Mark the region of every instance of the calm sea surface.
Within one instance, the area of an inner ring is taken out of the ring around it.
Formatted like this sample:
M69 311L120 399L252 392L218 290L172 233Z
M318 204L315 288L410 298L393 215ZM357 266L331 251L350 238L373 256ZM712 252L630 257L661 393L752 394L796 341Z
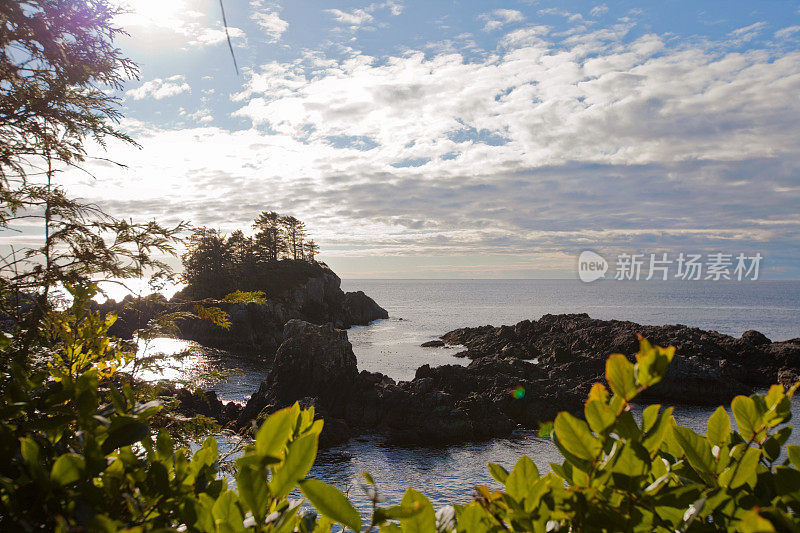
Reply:
M433 365L469 363L453 356L455 348L424 349L418 345L453 329L467 326L512 324L525 319L536 319L546 314L587 312L593 318L626 320L655 325L680 323L737 336L749 329L756 329L775 341L800 337L800 281L716 282L631 282L604 281L587 284L574 280L343 280L344 291L362 290L389 311L391 318L347 331L361 369L382 372L397 380L411 380L417 367L426 363ZM343 488L365 513L369 506L358 486L361 471L370 471L389 502L397 503L407 487L412 486L427 494L436 506L467 501L475 484L495 485L485 466L490 460L510 468L522 454L530 455L542 471L559 458L553 445L524 431L513 438L438 448L400 448L386 445L377 436L360 439L322 453L311 474ZM200 348L174 375L203 377L208 371L235 367L243 370L212 386L224 400L245 401L265 376L266 366L258 360ZM710 410L698 408L681 408L675 413L680 422L705 433L704 421ZM168 352L187 346L183 341L165 341L154 347ZM800 417L800 405L795 401L794 414ZM800 430L791 440L800 444Z

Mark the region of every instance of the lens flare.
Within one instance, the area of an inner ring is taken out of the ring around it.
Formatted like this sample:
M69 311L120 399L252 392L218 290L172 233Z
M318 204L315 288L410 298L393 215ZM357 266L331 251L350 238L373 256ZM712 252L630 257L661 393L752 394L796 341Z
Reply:
M526 394L525 388L521 386L516 386L512 391L512 396L516 399L523 399L525 396L525 392Z

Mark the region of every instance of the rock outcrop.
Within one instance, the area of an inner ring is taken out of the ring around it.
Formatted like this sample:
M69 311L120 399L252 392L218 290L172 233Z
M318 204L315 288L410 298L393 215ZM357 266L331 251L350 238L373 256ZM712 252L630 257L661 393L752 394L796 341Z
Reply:
M344 323L351 325L366 325L375 320L389 318L388 312L377 304L373 299L368 296L362 291L345 292L342 305L345 314Z
M330 429L323 432L323 440L328 444L337 442L343 437L366 431L383 431L395 442L409 444L446 443L506 436L519 424L533 427L541 421L552 419L560 409L580 410L581 398L569 391L560 390L536 365L523 360L492 358L473 362L468 368L452 365L434 368L422 366L412 381L396 383L385 375L363 371L358 374L355 356L344 331L294 320L287 322L284 334L285 340L278 350L267 378L249 400L239 416L239 426L246 426L261 413L269 413L298 401L305 405L313 405ZM514 394L515 390L531 391L524 395Z
M591 319L587 314L545 315L537 321L523 321L513 326L465 328L452 331L441 337L449 345L463 345L468 349L458 355L476 359L501 356L537 361L539 366L548 371L553 379L562 381L564 385L587 390L591 383L603 380L605 359L611 353L624 353L631 359L638 348L638 333L657 345L676 347L676 356L664 380L643 395L644 400L701 405L716 405L729 402L735 394L749 394L755 388L768 386L777 382L780 371L795 371L800 369L800 344L793 341L772 342L762 334L752 330L744 333L739 339L713 331L706 331L681 325L651 326L624 321Z
M131 295L120 302L110 301L95 306L101 311L117 313L118 319L109 333L122 338L130 338L135 332L161 313L168 312L194 312L196 302L201 306L220 308L228 314L231 325L227 330L208 321L192 318L184 318L177 321L178 336L187 340L192 340L206 346L235 351L256 353L266 358L270 358L283 341L284 324L293 319L299 319L318 324L330 323L337 328L348 328L354 325L365 325L374 320L388 318L388 313L371 298L361 291L345 293L340 289L341 279L329 268L319 265L314 275L264 303L244 303L207 299L199 302L187 301L184 294L178 293L169 302L161 295L150 295L137 302Z
M239 426L247 426L260 412L268 413L297 401L304 405L314 405L330 429L322 441L327 446L364 431L384 432L393 442L407 444L439 444L507 436L518 426L533 428L564 410L580 415L586 395L593 382L603 382L606 357L616 351L632 358L638 347L637 332L659 345L676 345L677 353L664 380L641 396L640 401L676 404L713 405L728 403L732 397L778 381L792 383L800 374L800 341L772 342L756 332L749 332L740 339L684 326L644 326L630 322L593 320L584 314L567 315L546 315L537 321L524 321L514 326L465 328L443 335L443 341L468 347L464 355L474 359L469 365L421 366L412 381L396 383L382 373L357 372L355 358L344 331L294 320L288 322L270 374L240 413Z

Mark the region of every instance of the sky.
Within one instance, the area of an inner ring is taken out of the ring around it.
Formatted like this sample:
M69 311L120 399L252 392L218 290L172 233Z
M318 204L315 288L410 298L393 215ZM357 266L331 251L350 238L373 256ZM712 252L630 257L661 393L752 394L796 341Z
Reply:
M122 216L171 222L181 220L226 231L248 227L259 211L272 210L302 218L322 250L321 257L344 278L575 278L579 253L588 249L610 258L622 253L761 253L763 278L800 279L800 1L608 1L431 1L323 2L304 0L224 0L239 74L228 51L218 0L137 0L119 22L131 34L120 45L141 67L141 74L121 91L124 127L142 148L111 143L105 152L94 146L92 152L128 166L124 169L97 159L86 164L95 178L71 172L63 177L68 190Z

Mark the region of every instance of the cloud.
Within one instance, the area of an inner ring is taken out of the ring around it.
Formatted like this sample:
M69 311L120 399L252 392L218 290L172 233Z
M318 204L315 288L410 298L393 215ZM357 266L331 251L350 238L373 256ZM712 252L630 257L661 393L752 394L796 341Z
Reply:
M605 4L602 4L595 6L591 9L590 14L594 17L599 17L605 15L609 10L608 6Z
M212 15L208 8L207 0L171 0L167 2L159 0L112 0L128 11L116 17L115 22L131 33L133 46L157 49L177 45L183 49L215 45L224 42L227 38L221 21L216 13ZM241 40L246 36L240 28L229 26L228 31L232 39Z
M233 132L206 124L175 130L128 122L124 125L143 147L143 153L113 144L107 157L129 165L129 169L89 168L110 179L91 183L77 173L72 177L77 193L127 215L177 217L230 230L247 224L262 209L276 209L305 219L328 256L487 254L540 254L543 261L557 262L589 247L605 255L623 251L762 252L770 263L795 272L800 250L800 177L800 143L795 132L800 119L800 52L758 47L742 52L733 41L677 43L670 36L644 33L628 22L559 34L546 26L523 26L500 37L501 46L486 55L413 51L377 58L352 50L337 59L312 51L297 61L267 63L247 74L246 88L235 96L236 117L250 121L251 127Z
M333 16L336 21L349 27L351 31L368 28L368 24L375 21L374 13L381 10L388 10L389 14L393 16L399 16L404 10L404 3L393 0L372 3L363 8L359 8L349 11L345 11L338 9L326 9L323 11Z
M139 87L134 89L128 90L125 94L135 100L141 100L147 98L151 98L157 100L176 96L183 93L191 93L191 88L182 75L176 75L165 79L158 78L145 82Z
M277 42L288 28L289 23L281 18L279 14L280 9L276 6L269 7L265 5L263 0L251 0L251 7L252 8L251 19L265 32L269 39L269 42Z
M733 30L730 34L736 40L741 43L749 42L759 35L766 26L766 22L757 22L753 24Z
M800 25L797 25L784 28L775 32L775 38L780 39L785 39L789 38L800 31Z
M355 9L349 12L347 12L337 9L326 9L325 12L329 13L339 22L352 27L358 27L374 20L372 15L364 9Z
M193 113L188 113L184 108L180 108L179 113L180 116L184 116L191 119L197 123L204 124L212 122L214 119L210 109L206 107L202 107L204 108L199 109Z
M521 12L517 10L507 9L497 9L489 13L484 13L478 16L479 20L486 20L483 30L489 32L497 30L508 24L522 22L526 19Z

